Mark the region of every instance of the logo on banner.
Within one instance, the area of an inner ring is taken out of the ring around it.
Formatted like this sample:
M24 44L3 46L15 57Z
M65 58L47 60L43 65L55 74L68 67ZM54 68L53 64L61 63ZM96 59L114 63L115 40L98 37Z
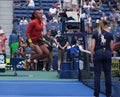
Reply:
M17 69L23 69L24 67L24 61L21 61L16 65Z
M4 64L5 62L5 55L0 55L0 64Z

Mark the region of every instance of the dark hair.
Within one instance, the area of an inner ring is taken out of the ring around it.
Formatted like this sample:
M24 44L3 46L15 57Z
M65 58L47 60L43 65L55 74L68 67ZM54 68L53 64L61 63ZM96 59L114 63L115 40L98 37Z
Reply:
M51 29L47 29L47 33L49 31L51 31Z
M36 10L38 9L34 10L33 14L32 12L31 20L35 19L36 17L35 16L38 12L39 11L41 10Z
M35 19L35 14L34 16L35 12L35 11L32 13L31 20Z
M13 27L12 33L17 33L17 30L14 28Z

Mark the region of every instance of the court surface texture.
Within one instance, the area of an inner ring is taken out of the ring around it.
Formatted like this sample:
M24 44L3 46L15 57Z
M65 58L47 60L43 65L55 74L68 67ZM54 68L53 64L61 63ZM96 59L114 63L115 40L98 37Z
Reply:
M93 97L93 89L90 88L85 85L81 82L78 81L78 79L62 79L58 78L57 73L58 72L52 72L48 71L42 72L44 71L17 71L18 76L13 76L13 72L11 71L7 71L4 73L0 73L0 97ZM100 93L100 97L105 97L105 95L101 94Z

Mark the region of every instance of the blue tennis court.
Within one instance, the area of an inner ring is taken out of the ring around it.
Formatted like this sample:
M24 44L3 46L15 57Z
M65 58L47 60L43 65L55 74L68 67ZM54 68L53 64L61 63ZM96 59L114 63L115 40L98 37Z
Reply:
M61 81L57 80L0 80L0 97L54 97L52 96L57 97L92 97L93 95L93 90L90 88L86 86L82 83L76 80L59 80ZM100 97L106 97L102 94L100 94Z

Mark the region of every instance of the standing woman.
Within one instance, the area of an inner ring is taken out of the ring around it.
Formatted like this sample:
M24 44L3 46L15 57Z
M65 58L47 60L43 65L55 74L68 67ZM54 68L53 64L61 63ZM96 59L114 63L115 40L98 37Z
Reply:
M31 20L28 25L28 27L26 31L27 38L28 42L28 46L29 45L31 49L35 51L35 55L34 53L28 61L29 62L34 62L34 63L41 58L45 58L49 55L49 51L46 45L45 45L43 40L42 39L43 28L42 15L41 11L37 10L35 10L32 15Z
M6 43L5 45L7 38L3 30L0 28L0 54L6 54Z
M93 33L92 39L91 54L92 59L94 66L94 95L95 97L99 97L100 89L100 79L102 68L103 68L104 73L105 77L105 81L106 93L106 97L111 97L112 90L111 85L111 69L112 61L111 56L112 58L112 52L114 48L114 42L112 33L109 32L109 27L108 29L107 21L100 21L99 24L98 29L97 31Z
M19 38L18 31L14 29L13 29L11 34L9 36L9 41L10 53L10 57L13 58L16 51L19 47Z

